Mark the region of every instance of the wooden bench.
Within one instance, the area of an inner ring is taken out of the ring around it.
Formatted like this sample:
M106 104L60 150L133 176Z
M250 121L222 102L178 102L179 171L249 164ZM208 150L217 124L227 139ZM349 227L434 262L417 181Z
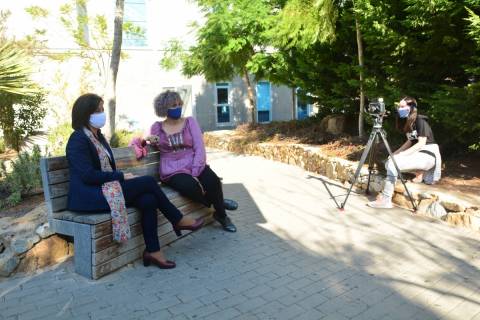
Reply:
M75 271L80 274L91 279L97 279L131 262L140 258L145 247L140 222L140 212L133 208L128 208L128 216L132 236L126 244L120 244L113 241L110 213L83 213L71 212L66 209L69 184L69 174L68 163L65 156L60 157L42 158L40 163L44 194L48 209L48 220L51 228L56 233L73 237ZM129 148L115 148L113 152L119 170L137 175L151 175L158 179L159 152L150 149L148 155L140 161L136 160L133 150ZM184 215L189 215L195 218L204 217L207 223L212 221L211 214L212 210L181 196L175 191L165 186L161 186L169 199ZM158 233L161 246L171 243L177 239L170 224L159 211L158 220ZM183 231L184 236L190 231Z

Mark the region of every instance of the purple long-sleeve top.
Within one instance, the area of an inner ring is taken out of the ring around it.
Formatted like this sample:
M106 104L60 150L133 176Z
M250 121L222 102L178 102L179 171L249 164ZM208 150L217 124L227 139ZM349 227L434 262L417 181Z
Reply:
M206 164L206 154L202 132L196 120L192 117L186 117L182 130L176 133L169 135L162 129L162 122L155 122L151 127L150 133L159 137L159 142L157 147L160 152L160 162L159 171L161 180L166 181L172 176L179 173L183 173L190 174L195 177L198 177L204 169Z

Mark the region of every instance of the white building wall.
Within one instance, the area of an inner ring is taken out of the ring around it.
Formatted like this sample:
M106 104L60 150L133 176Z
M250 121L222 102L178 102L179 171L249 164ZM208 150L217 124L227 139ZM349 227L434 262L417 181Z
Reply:
M180 70L164 71L159 63L163 55L163 49L168 40L176 39L181 41L185 47L195 44L195 35L189 26L193 22L202 23L202 14L193 2L188 0L163 1L157 0L146 0L147 46L134 48L125 47L121 50L129 56L120 63L117 84L117 124L118 128L139 129L148 129L154 121L158 120L154 114L152 102L155 96L166 88L191 87L191 93L185 104L184 115L195 115L204 130L233 127L240 123L247 122L247 90L241 78L237 77L228 82L232 84L231 99L232 126L219 127L216 122L215 93L215 84L208 83L200 76L189 79L181 75ZM18 39L32 33L35 28L45 28L49 57L68 52L79 52L71 36L60 23L60 6L73 1L61 0L44 1L26 0L6 1L0 0L0 10L9 10L12 14L9 20L9 32ZM82 60L76 57L62 61L51 59L45 56L38 56L38 72L34 78L50 92L48 104L51 111L46 123L47 127L70 120L71 105L81 91L80 83ZM272 86L272 120L291 120L292 97L289 88ZM87 11L90 17L100 14L105 15L111 31L115 6L115 0L88 0ZM82 89L104 95L104 89L101 76L93 74L90 79L83 79L91 87ZM24 9L36 5L49 10L48 18L33 21Z

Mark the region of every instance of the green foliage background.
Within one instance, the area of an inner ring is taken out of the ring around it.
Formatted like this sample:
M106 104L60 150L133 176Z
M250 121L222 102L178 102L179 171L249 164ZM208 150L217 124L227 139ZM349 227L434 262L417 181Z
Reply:
M0 209L13 206L19 203L23 198L41 187L41 177L39 165L41 154L38 146L35 145L31 153L25 152L20 153L17 159L12 163L12 167L9 171L3 162L1 163L0 170Z
M182 48L178 41L172 41L162 63L170 67L175 65L175 56L181 63L185 75L204 74L211 82L230 78L244 68L258 80L267 79L275 83L302 88L320 107L320 116L336 113L359 116L359 69L355 22L358 22L364 48L364 86L367 100L383 96L390 110L394 112L394 103L406 95L417 97L420 113L429 117L438 141L446 151L465 151L479 148L480 138L480 17L480 0L250 0L247 5L244 0L199 0L195 2L203 9L206 23L198 27L198 43L190 48ZM392 128L392 119L385 126Z

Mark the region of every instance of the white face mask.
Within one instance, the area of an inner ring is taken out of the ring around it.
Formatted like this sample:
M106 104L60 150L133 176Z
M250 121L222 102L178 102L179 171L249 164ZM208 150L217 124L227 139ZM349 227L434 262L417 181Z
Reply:
M90 118L89 122L91 126L98 129L102 128L105 125L106 121L106 116L105 112L100 112L102 113L95 113L90 116Z

